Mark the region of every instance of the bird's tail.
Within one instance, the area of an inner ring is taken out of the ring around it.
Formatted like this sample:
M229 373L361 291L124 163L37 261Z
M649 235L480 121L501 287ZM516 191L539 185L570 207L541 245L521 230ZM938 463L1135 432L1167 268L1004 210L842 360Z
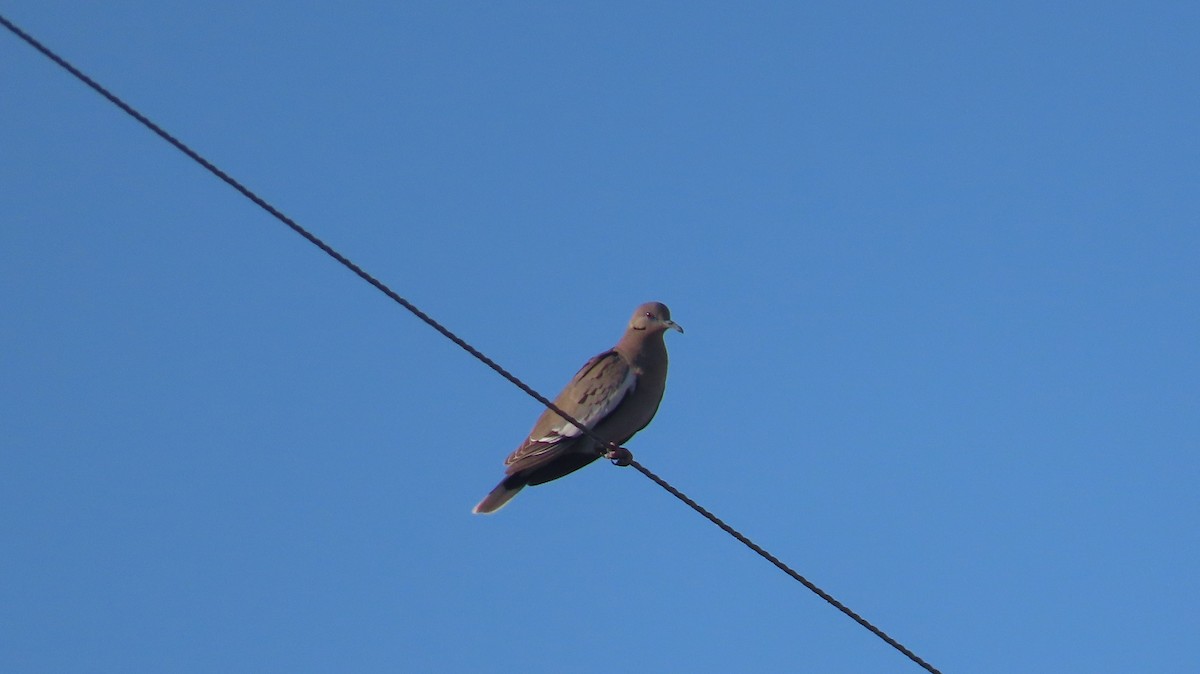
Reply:
M490 514L500 509L520 491L527 484L525 480L510 476L501 481L490 493L473 508L473 514Z

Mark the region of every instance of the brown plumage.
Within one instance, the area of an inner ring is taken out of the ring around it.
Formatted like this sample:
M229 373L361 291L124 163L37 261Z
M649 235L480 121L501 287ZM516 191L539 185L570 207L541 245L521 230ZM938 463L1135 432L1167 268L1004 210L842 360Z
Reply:
M663 337L666 330L684 331L671 320L669 310L663 303L651 302L638 306L617 346L590 359L554 401L555 405L608 441L623 444L650 422L657 410L665 389L668 359ZM528 437L506 460L506 477L472 511L478 514L494 513L527 485L537 485L556 479L581 468L603 455L604 446L547 408L538 419Z

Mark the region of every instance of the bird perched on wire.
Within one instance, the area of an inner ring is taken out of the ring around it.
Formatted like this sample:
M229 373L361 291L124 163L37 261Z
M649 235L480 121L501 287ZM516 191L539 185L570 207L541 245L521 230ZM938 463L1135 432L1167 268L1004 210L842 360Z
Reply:
M659 301L640 305L631 318L624 334L614 347L590 359L554 401L555 405L606 441L622 445L648 424L656 414L665 389L668 360L663 334L670 329L683 333L683 329L671 319L668 307ZM606 453L606 447L548 408L538 419L528 437L505 461L506 476L472 511L477 514L493 513L503 506L527 485L539 485L566 475L587 465Z

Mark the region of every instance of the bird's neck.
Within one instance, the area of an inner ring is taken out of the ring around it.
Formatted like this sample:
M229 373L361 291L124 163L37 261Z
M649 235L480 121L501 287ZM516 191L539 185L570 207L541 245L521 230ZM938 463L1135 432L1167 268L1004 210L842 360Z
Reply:
M665 374L668 361L663 331L635 331L631 330L625 334L614 349L627 358L638 373L657 374Z

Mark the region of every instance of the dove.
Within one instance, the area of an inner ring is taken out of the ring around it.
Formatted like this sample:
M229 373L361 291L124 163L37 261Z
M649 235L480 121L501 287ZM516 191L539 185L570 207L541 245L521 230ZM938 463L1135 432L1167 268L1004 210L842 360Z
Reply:
M637 307L623 335L614 347L589 359L554 401L555 405L605 441L623 445L650 422L656 414L665 390L668 360L664 337L666 330L684 331L672 320L669 308L660 302L650 302ZM525 441L505 459L506 477L472 510L476 515L493 513L508 503L523 487L538 485L560 478L589 464L605 454L606 446L548 408L539 418Z

